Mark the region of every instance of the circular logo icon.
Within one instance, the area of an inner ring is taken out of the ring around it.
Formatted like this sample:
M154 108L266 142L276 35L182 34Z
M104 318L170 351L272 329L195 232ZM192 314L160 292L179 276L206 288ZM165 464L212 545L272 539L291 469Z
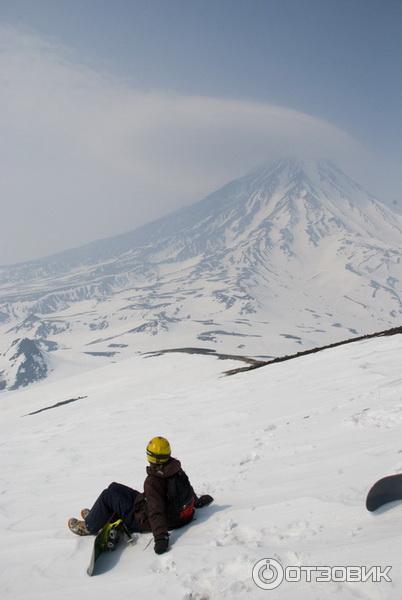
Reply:
M256 585L262 589L267 590L271 590L276 588L281 584L284 579L284 570L281 564L277 560L270 558L265 558L259 560L254 566L252 572L252 577Z

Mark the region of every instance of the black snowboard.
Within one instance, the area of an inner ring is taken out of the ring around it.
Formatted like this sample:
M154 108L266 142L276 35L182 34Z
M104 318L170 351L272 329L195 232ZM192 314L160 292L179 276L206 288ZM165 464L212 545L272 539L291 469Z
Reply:
M100 555L105 552L109 552L115 550L120 542L124 539L127 543L134 541L121 519L116 521L107 523L97 535L94 541L94 545L89 565L87 569L87 574L90 576L94 575L97 561Z
M385 504L397 500L402 500L402 474L395 474L383 478L376 482L371 488L366 499L366 507L368 511L374 511L376 510Z

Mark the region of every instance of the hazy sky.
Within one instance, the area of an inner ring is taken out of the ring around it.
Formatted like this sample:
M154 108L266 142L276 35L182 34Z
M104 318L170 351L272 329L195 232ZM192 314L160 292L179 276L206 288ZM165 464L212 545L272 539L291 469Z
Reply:
M402 202L402 0L113 0L0 0L0 265L28 259L134 228L177 207L196 200L263 161L289 154L330 157L387 203Z

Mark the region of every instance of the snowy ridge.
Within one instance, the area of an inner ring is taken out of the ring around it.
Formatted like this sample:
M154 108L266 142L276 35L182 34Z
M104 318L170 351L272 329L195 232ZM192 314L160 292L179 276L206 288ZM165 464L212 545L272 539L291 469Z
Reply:
M3 371L0 371L0 389L7 389L13 390L24 387L47 377L49 370L49 363L48 352L57 349L57 344L51 341L38 339L34 340L27 338L16 338L4 356L6 367Z
M89 344L94 351L107 352L110 343L120 343L139 352L172 346L216 347L220 352L246 354L261 359L399 325L402 313L402 220L328 161L279 160L230 183L201 201L130 233L100 241L41 260L0 269L0 331L5 351L22 327L27 338L43 337L43 330L59 345L59 357L69 359L63 348L69 347L83 352Z

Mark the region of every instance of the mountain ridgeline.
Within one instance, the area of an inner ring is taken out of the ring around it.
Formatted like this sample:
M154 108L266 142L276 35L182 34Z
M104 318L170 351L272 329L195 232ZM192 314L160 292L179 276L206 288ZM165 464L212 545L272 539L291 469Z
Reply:
M402 312L402 222L398 216L328 161L278 160L228 184L199 202L126 234L96 242L43 259L0 269L0 327L5 351L16 338L47 339L58 344L55 354L63 358L63 343L80 353L89 344L98 356L125 354L131 349L154 350L161 346L196 345L245 354L264 359L399 325Z

